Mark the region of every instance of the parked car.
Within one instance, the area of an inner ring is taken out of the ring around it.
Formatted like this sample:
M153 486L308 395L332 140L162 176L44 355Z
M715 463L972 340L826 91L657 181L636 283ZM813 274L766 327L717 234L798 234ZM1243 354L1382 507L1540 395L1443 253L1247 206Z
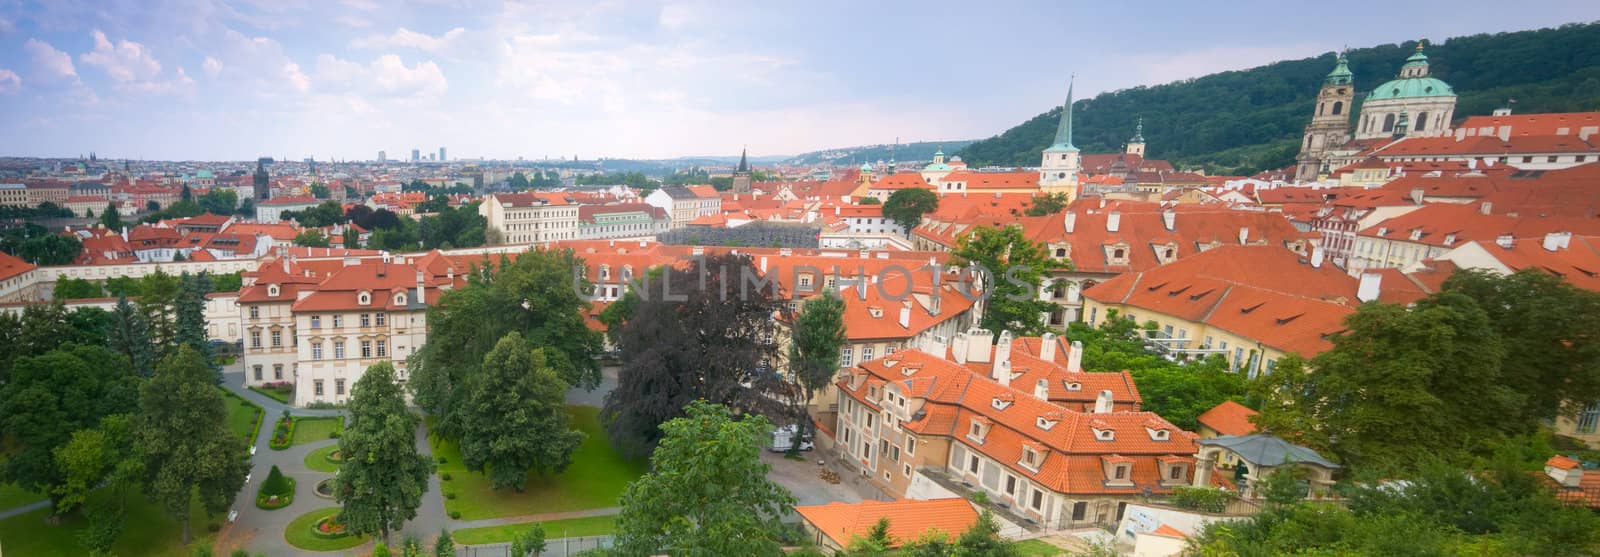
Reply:
M793 443L797 426L792 424L776 428L772 434L772 442L770 450L774 452L787 452L793 447ZM803 436L799 449L801 451L810 451L814 449L813 437L809 432Z

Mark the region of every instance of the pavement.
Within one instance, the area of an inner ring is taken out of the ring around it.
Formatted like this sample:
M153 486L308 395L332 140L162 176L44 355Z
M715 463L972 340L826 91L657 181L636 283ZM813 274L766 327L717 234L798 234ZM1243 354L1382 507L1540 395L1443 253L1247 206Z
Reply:
M819 477L822 467L832 467L831 463L818 465L819 459L825 459L825 454L818 451L802 452L803 461L791 460L778 453L763 450L762 461L773 467L768 477L788 489L797 499L797 505L818 505L833 502L855 503L867 500L890 500L887 496L857 475L840 474L841 481L838 485L829 483Z

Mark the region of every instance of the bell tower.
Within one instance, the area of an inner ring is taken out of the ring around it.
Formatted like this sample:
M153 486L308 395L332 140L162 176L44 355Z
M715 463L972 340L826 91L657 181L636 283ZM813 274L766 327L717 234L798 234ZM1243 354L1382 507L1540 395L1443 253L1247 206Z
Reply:
M1145 156L1145 141L1142 132L1142 116L1137 119L1135 135L1128 141L1126 148L1125 153L1129 155L1136 155L1142 158Z
M1326 77L1317 98L1312 120L1306 127L1300 152L1297 158L1296 181L1315 181L1320 174L1332 169L1325 168L1327 151L1347 143L1350 139L1350 117L1354 94L1353 76L1348 67L1348 59L1342 51L1338 56L1334 70Z
M1040 189L1046 193L1064 192L1071 196L1075 196L1079 179L1078 175L1080 168L1080 152L1072 143L1073 83L1069 82L1069 90L1055 137L1054 142L1042 152L1039 183Z

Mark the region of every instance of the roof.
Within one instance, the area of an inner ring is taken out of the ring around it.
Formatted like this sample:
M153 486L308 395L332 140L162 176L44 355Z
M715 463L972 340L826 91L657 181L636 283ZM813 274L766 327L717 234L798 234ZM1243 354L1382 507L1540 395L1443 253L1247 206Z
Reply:
M38 267L24 260L4 252L0 252L0 280L6 280L24 274Z
M895 543L890 547L897 547L902 543L915 540L928 530L937 530L954 538L977 522L979 513L966 500L958 498L928 500L866 501L858 503L835 502L822 505L796 506L794 510L819 531L841 546L847 546L854 537L866 535L881 517L889 519L889 535Z
M1340 468L1340 466L1324 458L1313 450L1303 446L1295 445L1275 436L1264 434L1253 434L1241 436L1226 436L1196 441L1199 445L1221 447L1230 450L1252 466L1276 467L1289 463L1310 463L1329 468Z
M1222 435L1233 436L1248 435L1258 431L1256 425L1250 422L1250 417L1255 416L1258 412L1229 399L1206 411L1196 419L1199 423L1216 431Z
M1582 467L1580 462L1572 458L1562 455L1555 455L1546 461L1546 466L1566 470L1577 469Z
M1540 136L1573 135L1580 133L1583 128L1600 126L1600 112L1572 112L1566 113L1531 114L1518 114L1499 116L1470 116L1454 128L1482 135L1496 135L1500 127L1509 125L1511 136Z
M1449 85L1436 78L1424 76L1420 77L1400 78L1386 82L1375 88L1367 98L1367 101L1429 97L1451 97L1456 95Z

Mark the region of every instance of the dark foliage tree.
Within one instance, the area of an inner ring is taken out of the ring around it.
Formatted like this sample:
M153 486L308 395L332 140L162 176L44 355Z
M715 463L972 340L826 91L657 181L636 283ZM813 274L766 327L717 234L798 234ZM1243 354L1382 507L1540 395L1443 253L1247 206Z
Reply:
M0 390L0 424L8 437L14 439L17 449L0 466L0 477L23 488L56 497L69 478L56 459L55 451L69 442L74 432L93 428L105 417L132 411L136 404L137 386L122 357L105 348L91 345L65 344L38 355L24 355L13 360L9 379Z
M115 202L109 202L106 207L100 214L100 223L106 228L113 231L120 230L124 225Z
M325 248L330 246L329 238L320 230L316 229L311 229L297 234L292 242L297 246Z
M281 217L285 220L293 220L305 227L321 228L345 222L344 216L345 212L338 202L330 200L309 208L298 211L284 211Z
M52 233L38 224L28 223L21 227L0 232L0 250L35 265L64 265L73 262L82 251L81 241L74 235Z
M198 205L205 212L217 215L232 215L236 209L238 204L237 194L234 190L217 188L209 191L198 199Z
M61 277L56 281L52 293L52 298L63 300L104 297L104 292L99 284L83 279Z
M613 442L629 454L646 455L660 438L660 424L680 416L687 403L700 399L751 413L776 416L786 412L784 405L775 401L799 394L773 370L781 356L775 343L778 319L786 320L787 304L778 294L776 280L758 284L762 276L748 255L725 254L695 259L689 268L665 268L659 277L649 277L639 286L640 300L617 338L622 362L617 388L607 395L602 415Z
M769 422L761 416L747 416L737 420L727 408L697 400L683 409L683 416L661 424L662 436L660 446L651 457L651 472L630 484L623 496L616 537L616 550L623 555L782 555L781 540L786 528L780 521L796 501L791 493L767 477L771 467L759 459Z
M1216 356L1179 363L1169 360L1145 347L1140 329L1132 320L1111 315L1096 328L1077 321L1069 325L1067 337L1083 344L1082 369L1096 371L1129 371L1143 399L1141 409L1156 413L1180 428L1192 431L1199 427L1197 419L1199 415L1225 401L1245 402L1249 391L1249 384L1244 374L1231 372L1223 359Z
M908 233L919 224L923 215L935 211L938 206L938 196L931 190L920 188L905 188L894 192L882 205L882 214L897 223Z
M1043 196L1035 197L1025 212L1026 216L1042 216L1054 214L1062 210L1067 207L1071 200L1070 196L1063 192L1059 192Z
M186 273L180 277L180 288L173 302L174 323L173 338L175 345L168 349L169 356L179 346L186 346L196 351L210 366L214 355L207 334L207 322L205 318L205 295L211 291L210 277L204 273L193 275ZM220 383L220 369L216 369L217 379Z
M336 480L335 494L342 507L341 520L353 533L378 534L383 543L387 543L389 533L415 517L423 494L427 491L428 477L432 470L432 460L417 453L415 440L418 418L408 410L402 387L397 382L392 364L385 362L370 367L354 385L349 403L350 418L338 442L343 459Z
M447 206L438 209L435 214L422 219L418 226L418 231L425 249L439 248L443 249L480 246L484 244L487 227L487 219L478 213L478 203L474 202L455 208Z
M156 347L151 340L147 318L132 305L125 296L119 299L117 304L111 313L109 334L106 339L108 347L122 354L130 363L133 373L141 377L149 377L153 375L157 357Z
M250 218L255 218L255 200L250 198L244 198L240 203L234 214Z
M847 339L843 319L844 303L833 290L827 290L805 302L794 319L787 362L790 374L804 389L804 406L809 407L816 392L825 388L838 372L841 349ZM808 423L809 419L801 419L800 424ZM804 417L802 408L800 417Z
M980 326L991 331L1010 331L1020 336L1042 335L1046 326L1041 315L1056 308L1051 302L1039 299L1038 292L1050 270L1068 266L1049 257L1043 247L1027 239L1019 226L1012 225L1002 228L980 227L959 239L952 264L977 271L982 276L985 269L990 276L978 280L988 294Z
M505 335L487 355L479 373L471 378L465 407L460 411L464 427L460 443L463 460L468 469L486 473L495 489L511 488L521 491L530 472L541 474L562 473L571 462L571 456L584 438L584 433L572 429L565 403L566 384L546 365L544 351L530 347L519 333L514 331Z
M733 228L679 228L657 235L657 240L665 244L680 245L746 247L769 247L814 248L819 246L818 237L820 229L811 225L787 223L756 222Z
M243 485L250 464L241 458L245 446L227 426L223 395L215 386L215 373L203 355L185 345L162 361L152 379L141 387L139 403L140 412L135 425L136 438L144 453L146 493L167 512L181 522L184 545L190 540L190 506L197 493L204 510L212 513L225 512Z

